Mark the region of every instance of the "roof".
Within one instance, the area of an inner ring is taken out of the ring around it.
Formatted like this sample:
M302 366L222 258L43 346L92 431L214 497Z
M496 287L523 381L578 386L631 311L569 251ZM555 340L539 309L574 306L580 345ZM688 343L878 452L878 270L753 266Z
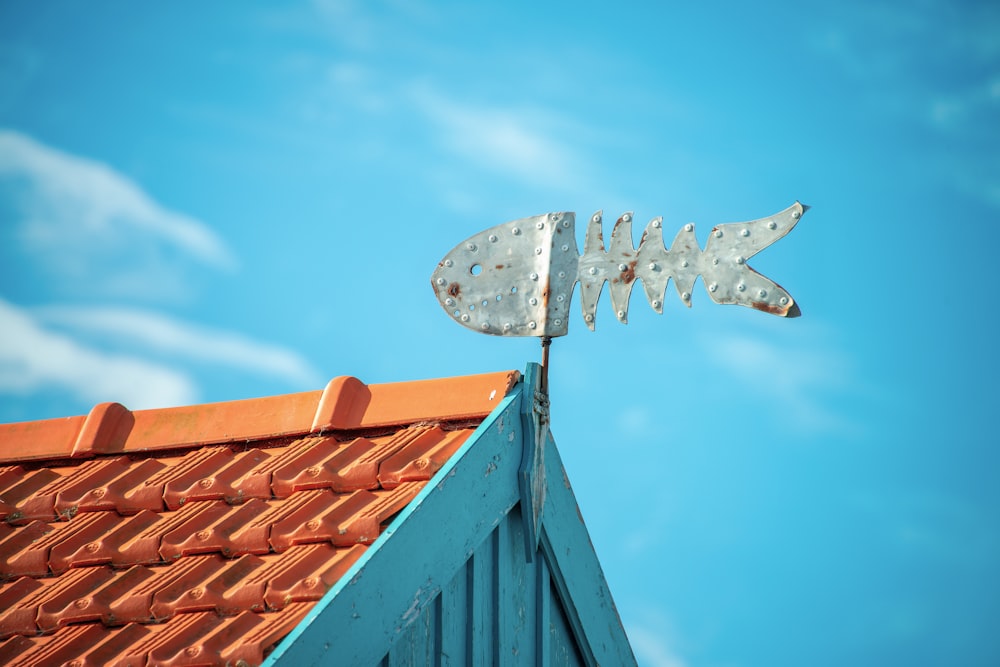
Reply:
M519 378L517 371L436 380L367 385L352 377L334 378L324 390L257 399L133 412L116 403L98 404L87 416L0 425L0 647L0 664L59 664L72 660L74 665L153 664L212 664L205 661L260 663L275 644L288 635L338 581L498 405Z

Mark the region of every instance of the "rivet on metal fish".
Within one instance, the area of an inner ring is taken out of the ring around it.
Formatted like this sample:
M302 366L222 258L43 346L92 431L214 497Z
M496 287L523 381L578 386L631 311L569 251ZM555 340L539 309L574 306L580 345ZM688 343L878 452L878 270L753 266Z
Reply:
M446 254L432 275L432 285L442 307L460 324L479 332L503 336L555 337L567 334L570 304L576 283L580 283L583 317L589 328L594 330L597 304L605 281L609 284L612 306L618 320L626 324L630 295L636 279L641 279L649 305L660 314L668 281L673 280L681 301L690 307L694 282L700 274L711 299L717 303L742 305L780 316L793 317L800 315L799 306L783 288L750 268L747 260L788 233L809 208L798 202L773 216L746 222L721 224L713 228L704 251L699 247L691 222L680 228L668 250L664 243L661 217L654 218L647 226L637 250L632 246L632 213L625 213L616 221L607 250L603 243L601 211L590 217L583 255L578 257L574 212L551 213L505 223L475 234Z

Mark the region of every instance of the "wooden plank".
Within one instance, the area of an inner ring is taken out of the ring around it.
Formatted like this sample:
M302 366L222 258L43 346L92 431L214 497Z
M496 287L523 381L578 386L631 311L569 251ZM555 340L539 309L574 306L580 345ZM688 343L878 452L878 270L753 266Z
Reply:
M470 620L469 591L469 567L468 562L459 569L442 591L438 599L440 614L439 622L440 652L440 666L445 667L463 667L471 662L470 634L467 628L471 626Z
M494 569L494 530L479 546L469 561L470 572L469 587L469 624L470 665L482 665L493 664L494 649L496 642L494 604L495 597L492 573Z
M498 525L518 499L517 473L521 458L519 404L522 390L517 386L401 514L265 661L266 665L298 667L321 664L375 665L469 558Z
M544 657L550 654L550 628L551 592L551 584L548 563L544 557L536 557L534 561L536 565L535 592L535 604L537 617L535 638L537 659L535 664L543 663Z
M549 597L550 602L549 649L547 664L551 667L581 667L586 664L583 659L580 651L581 647L580 643L575 637L564 606L561 602L558 595L554 594Z
M576 501L554 442L550 437L546 444L547 485L545 503L545 521L542 527L541 549L548 563L553 586L561 601L584 663L590 667L601 665L636 665L635 659Z
M504 523L506 529L502 531L499 571L502 584L500 595L500 607L503 612L500 665L515 665L536 664L536 626L537 622L535 572L540 558L535 558L531 564L525 560L526 533L519 505L512 509Z
M388 667L435 667L439 649L436 626L440 596L433 603L425 608L417 620L409 625L388 652L384 660Z

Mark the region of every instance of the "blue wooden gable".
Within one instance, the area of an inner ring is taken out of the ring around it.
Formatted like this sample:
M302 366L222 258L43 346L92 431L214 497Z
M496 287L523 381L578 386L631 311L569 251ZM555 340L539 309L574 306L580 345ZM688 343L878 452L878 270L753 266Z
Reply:
M265 665L287 667L322 665L636 665L635 661L552 437L535 416L538 366L531 364L522 380L377 540L266 660Z

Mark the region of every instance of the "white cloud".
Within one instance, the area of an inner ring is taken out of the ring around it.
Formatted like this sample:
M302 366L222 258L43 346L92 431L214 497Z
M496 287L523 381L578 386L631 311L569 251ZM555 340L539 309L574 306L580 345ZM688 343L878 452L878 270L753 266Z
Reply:
M94 404L115 400L133 409L189 404L197 401L197 394L194 384L189 377L169 368L128 355L104 353L80 344L68 336L46 330L26 312L0 298L0 329L3 333L3 343L0 347L0 394L28 395L44 388L67 391L83 402Z
M627 634L638 663L644 667L686 667L686 663L675 651L666 633L651 629L643 625L630 624L627 629Z
M809 432L850 429L850 425L845 418L832 409L825 397L826 393L844 386L848 382L849 366L830 345L821 350L797 347L786 341L750 335L726 333L709 337L704 344L707 357L721 368L754 390L754 394L778 411L787 425Z
M34 310L40 320L47 324L68 328L77 333L87 332L111 339L115 343L137 346L147 351L172 355L189 360L201 361L240 369L247 372L273 376L295 384L314 386L322 382L321 376L300 355L281 346L258 342L236 333L204 327L176 320L155 312L115 307L91 307L53 306Z
M131 281L144 272L150 278L140 289L152 283L161 282L180 261L192 259L215 268L232 268L234 259L220 238L201 221L164 208L127 177L102 163L66 153L44 145L16 131L0 130L0 180L5 184L4 195L12 201L17 215L17 239L30 254L43 261L54 274L73 280L92 278L95 286L109 286L114 279L120 288L127 287L126 275Z
M558 128L570 125L569 119L551 118L549 114L498 107L480 107L455 101L421 86L410 88L409 94L416 105L438 129L439 141L449 150L474 163L530 184L562 188L579 187L583 159L568 145L555 138Z

